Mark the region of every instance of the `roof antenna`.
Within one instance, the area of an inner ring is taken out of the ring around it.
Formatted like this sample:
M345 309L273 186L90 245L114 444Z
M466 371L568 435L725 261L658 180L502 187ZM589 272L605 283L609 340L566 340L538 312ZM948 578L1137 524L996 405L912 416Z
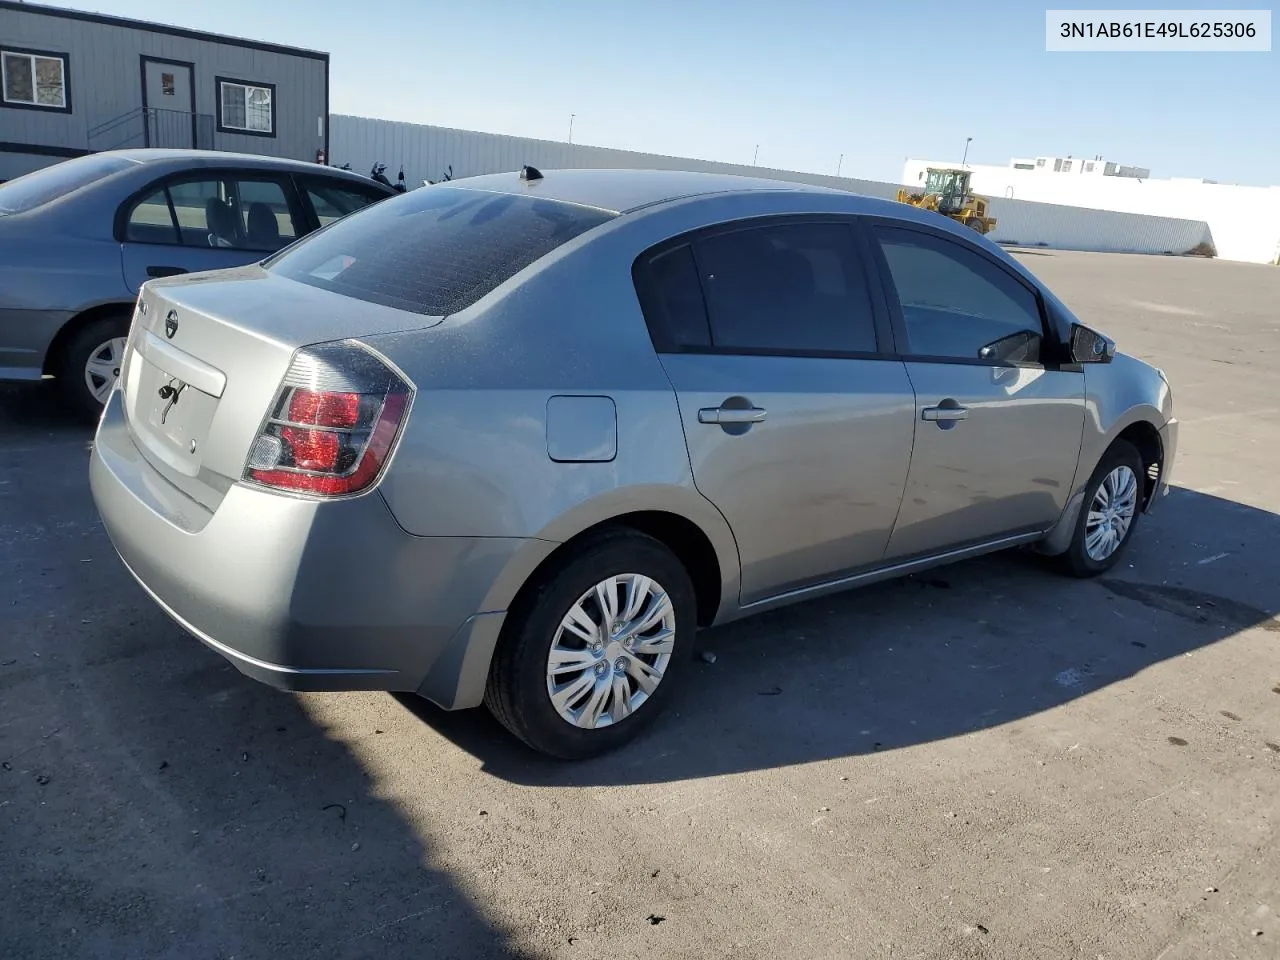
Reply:
M530 165L525 165L521 167L520 175L520 179L531 182L543 179L543 174L537 168Z

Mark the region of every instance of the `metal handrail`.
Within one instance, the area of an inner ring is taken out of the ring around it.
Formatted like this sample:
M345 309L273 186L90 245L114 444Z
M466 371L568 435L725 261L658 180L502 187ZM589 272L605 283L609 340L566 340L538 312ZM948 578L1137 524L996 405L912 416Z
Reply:
M144 111L143 107L137 107L121 115L89 129L86 136L90 139L98 135L132 120L141 117Z

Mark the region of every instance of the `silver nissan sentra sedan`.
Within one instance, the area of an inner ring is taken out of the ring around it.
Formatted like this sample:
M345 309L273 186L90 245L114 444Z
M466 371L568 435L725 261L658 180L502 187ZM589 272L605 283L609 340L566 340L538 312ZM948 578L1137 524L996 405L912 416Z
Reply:
M753 179L673 172L529 169L418 189L342 219L255 266L146 282L136 304L123 372L101 418L90 469L94 498L115 547L133 575L173 619L248 675L287 690L412 690L451 710L485 704L517 737L546 754L577 759L619 746L653 720L689 671L696 628L999 549L1031 544L1079 577L1111 567L1145 513L1166 493L1178 435L1167 379L1082 323L1025 268L989 241L933 213L837 191Z

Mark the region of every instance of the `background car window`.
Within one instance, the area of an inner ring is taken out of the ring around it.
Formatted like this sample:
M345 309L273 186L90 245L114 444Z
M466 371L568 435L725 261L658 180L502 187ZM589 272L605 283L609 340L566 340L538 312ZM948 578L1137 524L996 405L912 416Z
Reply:
M407 193L392 203L379 203L357 217L344 218L271 259L267 268L282 276L358 299L433 316L444 316L466 308L529 265L575 237L613 218L612 213L541 198L490 193L452 187L430 186Z
M233 209L237 212L240 235L239 246L247 250L274 252L296 239L299 233L294 223L287 195L282 183L274 180L236 179Z
M148 195L136 204L130 214L126 227L126 239L133 242L165 244L180 244L179 237L171 215L165 190L161 188Z
M694 347L709 347L711 343L706 311L696 263L690 245L684 244L659 254L648 261L641 275L637 277L641 305L657 349L663 351Z
M373 191L365 191L349 185L326 183L314 180L306 180L303 186L321 227L381 199L385 199L386 195Z
M865 275L858 258L850 229L834 222L770 225L714 235L695 242L694 249L705 294L713 344L717 347L776 351L784 353L824 351L875 353L877 349L872 310Z
M182 242L187 245L209 247L232 248L237 246L238 237L235 214L232 208L229 187L223 180L209 179L171 184L168 188L180 229Z
M988 360L1039 363L1043 328L1037 296L1003 269L957 243L921 233L879 228L876 233L901 304L911 355Z

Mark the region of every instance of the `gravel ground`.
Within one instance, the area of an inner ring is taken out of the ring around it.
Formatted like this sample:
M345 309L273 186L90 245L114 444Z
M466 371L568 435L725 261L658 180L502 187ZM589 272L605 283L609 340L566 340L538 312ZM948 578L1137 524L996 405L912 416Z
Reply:
M1280 481L1280 402L1270 382L1280 358L1280 269L1188 259L1027 251L1020 255L1084 316L1169 373L1183 430L1174 493L1142 523L1126 560L1104 580L1071 582L1023 553L986 558L706 632L698 642L716 655L642 741L614 756L574 766L546 762L513 744L482 711L448 715L422 702L376 694L285 695L249 681L166 620L121 568L96 518L85 479L89 433L55 414L43 387L0 390L0 958L561 957L851 957L1166 960L1280 957Z

